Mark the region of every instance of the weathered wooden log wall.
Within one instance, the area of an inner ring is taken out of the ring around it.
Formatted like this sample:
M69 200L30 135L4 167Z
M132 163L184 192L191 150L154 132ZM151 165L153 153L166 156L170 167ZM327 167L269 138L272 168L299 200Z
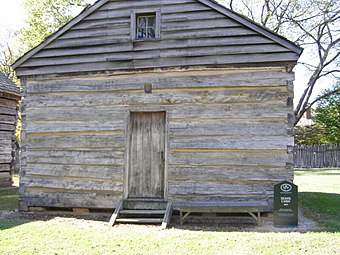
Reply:
M84 16L72 26L66 25L67 31L57 32L58 38L48 38L46 45L15 68L24 88L25 97L23 114L21 187L20 192L20 209L25 210L32 206L62 207L113 208L123 196L124 173L126 161L126 135L127 115L129 111L166 111L168 122L168 155L166 155L168 199L175 201L194 201L267 200L272 198L274 183L293 178L291 149L286 146L293 146L292 118L293 74L289 70L296 62L299 54L290 43L263 30L260 34L255 26L249 27L225 15L221 8L208 0L207 4L194 0L134 0L130 1L99 1L97 5L103 4L90 14ZM156 11L161 14L161 37L154 40L132 41L130 20L132 11L148 13ZM152 84L152 94L144 93L144 84Z
M162 73L149 73L130 75L119 75L104 77L88 76L50 80L33 79L27 80L26 110L23 117L25 121L25 140L23 148L25 159L21 161L25 169L21 181L24 192L21 197L29 206L74 207L88 207L111 208L122 198L126 132L126 113L130 111L166 111L169 117L169 129L168 181L169 199L174 201L213 200L219 201L234 200L266 200L272 196L274 183L282 180L294 178L291 166L292 158L287 152L287 145L293 145L292 131L288 121L288 114L292 114L292 107L286 103L292 92L287 89L287 80L293 79L293 74L288 73L282 68L259 69L172 72ZM143 84L153 84L153 93L145 94Z
M301 168L336 168L340 167L340 145L332 144L323 144L319 145L294 145L294 166Z
M7 187L12 185L11 168L14 154L15 146L15 133L17 118L17 107L20 96L13 95L1 90L0 87L0 187Z

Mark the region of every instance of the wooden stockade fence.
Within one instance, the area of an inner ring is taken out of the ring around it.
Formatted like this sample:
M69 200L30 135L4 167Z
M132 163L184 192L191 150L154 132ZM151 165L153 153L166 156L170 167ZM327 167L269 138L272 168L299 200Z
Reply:
M304 168L331 168L340 167L340 145L332 144L323 144L319 145L294 145L294 166Z

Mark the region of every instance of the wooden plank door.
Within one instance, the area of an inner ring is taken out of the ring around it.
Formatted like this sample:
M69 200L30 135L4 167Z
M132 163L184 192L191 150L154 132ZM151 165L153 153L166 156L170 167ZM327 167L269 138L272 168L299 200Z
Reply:
M128 181L128 198L164 198L164 192L165 160L165 112L136 112L130 114L129 133L129 158Z

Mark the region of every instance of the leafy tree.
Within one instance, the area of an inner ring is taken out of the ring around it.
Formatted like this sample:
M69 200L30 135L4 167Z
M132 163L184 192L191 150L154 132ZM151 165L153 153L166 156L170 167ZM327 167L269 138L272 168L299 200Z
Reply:
M306 61L298 63L304 66L307 77L307 82L306 87L295 109L296 124L307 110L322 98L318 97L312 101L311 97L316 85L320 87L320 80L324 77L332 77L339 80L340 32L339 28L340 14L340 1L336 0L258 0L240 0L236 1L232 0L220 0L221 3L226 5L233 10L242 13L255 21L284 36L295 42L305 48L304 53ZM330 94L337 91L329 91Z
M13 46L14 37L13 33L9 32L8 32L7 36L4 36L4 39L0 41L0 72L3 73L9 78L17 84L19 83L14 71L11 66L12 63L19 57L18 50L17 51L14 45ZM10 43L11 41L11 45L10 47Z
M17 79L15 75L14 71L11 67L11 64L15 61L16 57L13 51L7 43L3 43L3 45L0 41L0 72L3 73L9 78L14 81L18 80Z
M331 89L326 91L325 92L319 102L315 111L315 121L319 126L323 126L325 131L323 138L323 143L336 143L334 144L340 143L340 82ZM328 93L331 91L337 91L334 93Z
M73 18L74 14L74 8L79 7L86 7L89 1L85 0L24 0L24 6L26 13L26 22L27 26L17 31L17 33L23 46L23 52L31 49L39 44L51 34L56 31L66 23Z
M85 8L92 0L24 0L24 5L26 13L26 26L18 30L14 34L10 30L7 37L0 41L0 71L6 74L9 78L18 83L15 73L11 66L19 56L41 43L44 39L57 30L74 17L75 8Z
M325 133L325 129L322 125L314 124L315 125L300 126L296 126L294 130L294 131L295 144L305 144L310 145L317 144L321 144L325 143L324 139Z

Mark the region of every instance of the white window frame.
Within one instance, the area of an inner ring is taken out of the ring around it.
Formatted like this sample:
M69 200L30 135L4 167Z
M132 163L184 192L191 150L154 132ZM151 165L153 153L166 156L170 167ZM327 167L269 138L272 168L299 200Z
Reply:
M152 9L154 10L146 10L135 12L137 11L132 11L131 16L131 29L130 33L132 41L145 41L160 40L160 29L161 21L160 10L156 10ZM151 14L155 14L155 38L137 38L137 16L142 16L145 14L145 16L147 16Z

